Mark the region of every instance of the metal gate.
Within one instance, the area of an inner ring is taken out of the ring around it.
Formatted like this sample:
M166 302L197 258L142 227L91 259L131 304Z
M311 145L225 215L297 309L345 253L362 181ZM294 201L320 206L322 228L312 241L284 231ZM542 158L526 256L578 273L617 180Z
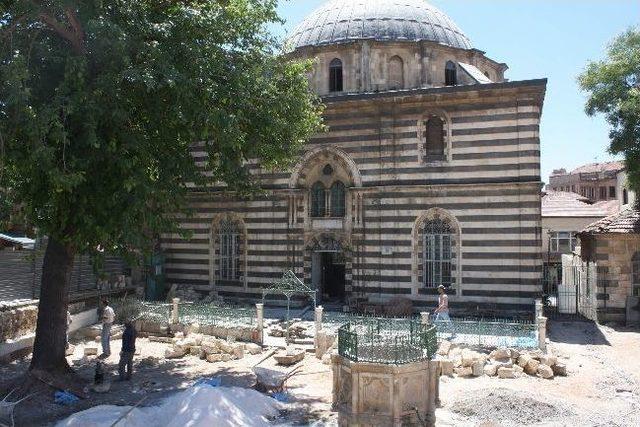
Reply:
M596 321L597 317L596 287L597 283L597 265L593 263L584 263L580 262L572 265L565 264L553 264L545 265L544 273L543 296L544 312L546 317L556 319L580 319Z

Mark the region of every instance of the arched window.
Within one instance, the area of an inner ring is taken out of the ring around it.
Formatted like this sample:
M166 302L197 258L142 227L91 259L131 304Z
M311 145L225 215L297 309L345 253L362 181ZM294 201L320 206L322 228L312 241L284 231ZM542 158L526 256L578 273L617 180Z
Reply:
M316 182L311 189L311 217L324 217L326 210L325 189L324 185L320 182Z
M448 61L446 64L445 69L445 85L448 86L453 86L457 84L457 71L456 66L452 61Z
M632 258L632 292L633 296L640 296L640 252L636 252Z
M218 251L219 255L218 278L222 280L239 280L241 276L240 257L241 259L241 235L238 225L233 221L229 219L225 219L220 223L219 236L219 246Z
M337 180L331 187L330 191L331 203L331 217L337 218L345 216L345 187L343 183Z
M423 282L426 287L436 287L440 285L447 287L451 286L453 282L452 277L452 263L453 245L455 234L451 223L446 219L437 216L426 220L422 229L422 262Z
M342 62L339 58L335 58L330 62L329 71L329 92L343 92L343 67Z
M389 89L391 90L404 89L404 71L403 60L398 56L393 56L389 61L388 67L389 83Z
M432 116L425 123L425 152L427 161L436 161L445 159L444 125L443 121L440 117Z

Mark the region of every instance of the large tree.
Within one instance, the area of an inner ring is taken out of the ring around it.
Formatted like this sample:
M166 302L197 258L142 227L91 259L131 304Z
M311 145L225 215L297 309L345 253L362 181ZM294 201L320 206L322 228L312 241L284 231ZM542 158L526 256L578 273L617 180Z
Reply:
M177 229L170 212L184 211L190 186L201 187L223 182L233 191L247 191L255 187L246 160L255 158L263 168L285 168L307 138L320 127L320 104L309 89L306 76L310 65L281 58L277 41L267 32L267 25L280 21L275 11L278 0L18 0L0 2L0 187L4 205L20 205L26 220L47 237L36 335L31 368L56 374L69 372L65 357L65 327L70 275L75 255L101 248L123 252L146 249L156 234ZM191 152L193 142L203 144L209 156L205 167L195 162Z
M579 84L589 95L586 105L586 111L588 115L592 116L598 113L604 114L611 127L610 134L611 140L609 150L612 154L621 154L625 156L629 185L636 193L640 194L640 29L632 28L613 40L607 50L606 59L589 63L586 69L579 77Z

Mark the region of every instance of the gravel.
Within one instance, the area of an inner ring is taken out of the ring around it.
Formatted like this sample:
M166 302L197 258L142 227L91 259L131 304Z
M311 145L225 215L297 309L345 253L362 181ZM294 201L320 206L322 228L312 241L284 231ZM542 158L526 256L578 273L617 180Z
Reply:
M572 411L565 405L547 400L543 402L530 393L502 388L474 391L473 396L457 400L452 403L450 410L455 413L475 422L484 422L497 423L502 426L517 426L537 424L543 422L552 422L573 415Z

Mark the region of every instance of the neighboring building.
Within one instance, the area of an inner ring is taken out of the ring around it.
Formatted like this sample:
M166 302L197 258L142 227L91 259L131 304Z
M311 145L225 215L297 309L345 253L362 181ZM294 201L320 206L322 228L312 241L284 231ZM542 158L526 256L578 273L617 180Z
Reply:
M364 8L362 2L329 1L304 20L291 34L288 44L291 56L316 60L310 81L327 106L323 115L329 131L311 138L293 170L271 172L254 168L267 195L250 199L223 192L223 187L195 189L191 200L196 216L182 219L180 226L193 232L191 241L176 235L164 235L161 242L166 254L167 282L219 293L225 297L258 299L262 290L289 269L318 291L321 302L349 302L360 299L378 303L399 295L413 299L416 308L434 308L437 285L447 286L454 312L531 311L534 299L540 296L542 272L540 194L541 187L539 126L547 80L505 81L506 65L492 60L473 47L462 31L443 13L422 0L370 0ZM193 154L202 159L204 150Z
M630 191L626 183L625 163L621 161L613 161L615 162L598 163L588 164L577 168L571 172L567 173L565 169L558 169L553 171L549 178L549 184L546 185L547 190L577 193L595 202L599 201L618 200L621 207L630 203L630 200L635 197Z
M617 200L602 201L594 203L588 198L575 193L560 191L544 191L542 197L542 230L543 260L547 266L559 266L561 262L561 254L572 254L577 244L577 233L590 224L598 220L618 212L620 207Z
M640 210L627 208L618 213L600 220L588 226L579 234L582 260L588 262L596 262L598 267L597 307L598 321L626 321L628 305L633 303L636 308L639 302L635 297L640 297Z

